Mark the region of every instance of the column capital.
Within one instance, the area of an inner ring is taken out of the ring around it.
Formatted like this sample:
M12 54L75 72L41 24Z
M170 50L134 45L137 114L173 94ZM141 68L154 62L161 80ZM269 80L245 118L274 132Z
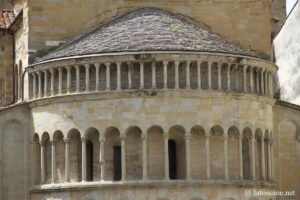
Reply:
M40 141L39 143L41 147L44 147L46 143L45 141Z
M248 65L243 65L243 69L245 72L248 68Z
M121 141L125 140L126 136L126 134L120 134L120 137Z
M147 134L141 134L141 136L142 140L146 140L148 136Z
M111 66L110 65L110 62L106 62L103 64L107 67Z
M54 144L58 141L53 139L49 141L51 144L52 145L56 145Z
M65 143L69 143L71 139L69 138L63 138L63 140Z
M105 136L104 135L100 135L99 139L99 143L104 143L105 141Z
M189 141L191 138L191 134L185 134L184 137L185 140Z
M163 137L166 139L168 139L170 134L166 132L167 133L163 133Z
M168 65L169 61L163 61L163 65L166 66Z
M90 64L84 64L85 68L90 68Z
M97 68L101 67L100 66L100 64L98 63L94 63L94 66Z
M205 138L208 139L210 138L210 134L205 134Z
M181 61L175 60L177 61L174 61L175 66L179 66L180 62Z
M84 142L86 142L86 137L82 136L84 137L81 137L81 141Z
M79 70L79 65L78 64L73 66L76 68L74 69Z
M71 70L71 66L65 66L65 68L68 72L69 71Z
M49 69L50 72L53 76L54 72L54 69L50 68L52 69Z
M63 67L62 69L62 67L58 67L58 71L61 72L62 72Z
M190 60L186 60L187 67L188 66L190 66L191 61Z

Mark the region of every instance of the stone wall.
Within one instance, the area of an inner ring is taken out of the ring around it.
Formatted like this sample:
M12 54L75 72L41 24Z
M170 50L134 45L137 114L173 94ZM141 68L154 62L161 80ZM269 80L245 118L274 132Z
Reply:
M272 19L271 17L272 33L272 39L274 39L277 34L280 30L286 19L286 0L272 0L271 11Z

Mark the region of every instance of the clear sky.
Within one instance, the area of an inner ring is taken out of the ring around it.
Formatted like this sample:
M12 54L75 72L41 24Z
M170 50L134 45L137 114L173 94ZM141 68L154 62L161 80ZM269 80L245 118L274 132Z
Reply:
M298 0L286 0L286 10L288 15L289 13L293 7L294 5L297 1Z

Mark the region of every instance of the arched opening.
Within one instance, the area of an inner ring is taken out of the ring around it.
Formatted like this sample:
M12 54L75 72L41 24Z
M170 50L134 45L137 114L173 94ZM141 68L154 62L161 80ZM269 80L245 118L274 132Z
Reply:
M173 171L169 171L170 178L173 179L185 179L186 177L186 159L185 144L184 137L185 129L178 125L172 127L169 132L170 134L168 143L169 145L168 151L169 157L169 170ZM172 174L173 172L172 177L171 176L171 172Z
M243 130L242 145L242 152L243 170L243 178L247 180L250 180L251 178L251 142L252 134L250 129L248 128L247 128Z
M157 126L153 126L148 129L147 134L147 144L148 172L148 178L153 180L159 180L164 178L164 145L163 130L161 127Z
M262 180L262 159L261 155L262 151L261 145L262 139L262 130L260 129L256 129L255 134L256 143L255 146L255 165L256 179L258 180Z
M141 136L142 132L140 128L135 126L131 126L133 127L129 127L126 131L126 136L125 141L126 145L125 145L126 165L126 179L129 180L138 180L142 179L142 141Z
M32 172L34 175L33 183L36 185L40 184L41 179L40 176L41 169L40 171L41 163L41 157L40 144L39 137L37 133L35 133L33 139L33 158L33 165L34 167Z
M89 140L87 140L86 143L86 163L87 177L87 181L93 181L93 142Z
M110 180L117 181L121 180L122 173L121 170L122 165L121 160L121 145L120 134L119 130L115 127L109 127L105 132L105 141L104 146L105 152L104 150L105 168L105 175L104 179L106 180Z
M213 126L210 131L209 145L210 147L209 152L210 160L211 178L214 179L224 179L224 152L224 145L223 138L224 132L221 126Z
M227 139L228 145L228 163L229 179L231 180L235 180L239 179L239 150L238 152L239 146L239 130L234 126L233 126L228 129L228 141Z
M53 139L55 143L55 149L56 167L56 174L55 181L58 182L64 182L65 178L65 165L64 167L65 161L65 147L63 139L63 135L61 131L57 130L59 131L55 131L53 135Z
M206 166L205 147L205 133L204 129L200 126L194 126L191 130L190 150L191 164L190 162L191 168L191 178L201 180L205 179L206 175Z
M81 169L82 163L82 154L81 156L82 148L80 134L80 132L76 129L71 129L68 133L67 137L70 138L69 151L69 157L70 177L70 182L77 182L81 181L82 177Z
M99 136L99 131L95 128L92 127L88 129L87 130L85 134L86 140L86 169L87 181L94 181L98 179L99 181L100 177L100 168L99 155L100 151Z
M51 181L51 150L50 137L48 133L46 132L45 131L42 135L41 140L41 145L43 145L44 152L43 153L44 160L45 172L44 170L45 181L46 183L50 183Z
M176 146L176 142L173 140L168 140L168 147L169 163L169 175L171 180L176 180L177 178L177 159Z

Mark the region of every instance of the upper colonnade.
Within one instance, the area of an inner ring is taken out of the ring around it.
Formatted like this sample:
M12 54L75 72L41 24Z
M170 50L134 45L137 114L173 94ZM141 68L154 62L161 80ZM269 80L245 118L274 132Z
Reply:
M243 56L239 56L222 54L166 52L159 53L155 53L136 54L132 53L126 55L122 54L74 57L44 62L27 68L27 72L29 76L29 99L33 100L46 98L63 95L111 92L109 91L160 90L164 91L169 90L213 90L231 92L249 93L273 98L274 82L277 67L271 63L260 59Z

